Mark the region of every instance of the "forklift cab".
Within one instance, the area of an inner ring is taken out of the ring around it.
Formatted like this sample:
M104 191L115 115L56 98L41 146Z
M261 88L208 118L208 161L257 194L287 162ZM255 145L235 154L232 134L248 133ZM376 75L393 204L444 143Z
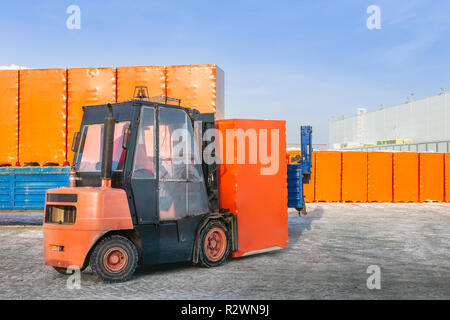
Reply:
M175 220L206 213L210 211L200 158L199 139L194 131L192 121L185 108L168 105L153 104L142 101L138 102L113 105L115 120L112 165L112 179L111 183L113 188L124 188L128 197L134 223L144 224L162 221ZM77 186L101 186L100 174L103 148L99 141L103 141L104 124L98 122L106 108L87 107L84 114L78 146L73 147L76 151L73 164L78 175Z
M120 103L89 107L85 107L79 133L75 134L72 149L75 153L70 177L71 185L67 188L52 189L47 191L44 227L45 263L62 273L70 266L75 265L82 269L89 265L102 280L113 282L127 280L132 275L137 264L152 264L182 261L191 261L206 266L220 265L226 260L231 250L236 221L231 212L219 212L217 202L217 181L215 164L209 165L202 162L202 152L205 145L201 139L201 131L214 126L214 114L202 114L195 110L144 99L139 99Z

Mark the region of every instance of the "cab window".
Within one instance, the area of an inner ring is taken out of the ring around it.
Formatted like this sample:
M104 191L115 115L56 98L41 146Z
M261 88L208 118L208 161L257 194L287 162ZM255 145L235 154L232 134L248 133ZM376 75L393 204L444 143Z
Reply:
M155 112L153 108L149 107L143 107L141 113L141 118L138 131L137 143L136 146L134 159L133 178L155 179L155 133L154 129L155 125Z

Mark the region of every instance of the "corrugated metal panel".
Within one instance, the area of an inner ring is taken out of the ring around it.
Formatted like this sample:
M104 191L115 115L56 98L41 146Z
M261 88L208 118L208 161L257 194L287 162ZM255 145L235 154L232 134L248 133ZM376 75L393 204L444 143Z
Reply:
M224 74L222 70L215 65L180 65L178 66L168 66L166 71L167 77L167 96L175 98L181 99L182 106L187 107L194 108L202 112L211 113L215 113L218 120L224 118Z
M165 66L139 66L135 67L121 67L117 68L117 101L122 102L133 98L134 90L136 86L147 86L150 97L157 96L166 95L166 70Z
M393 174L393 187L394 191L393 202L418 202L419 198L419 161L419 157L418 153L397 152L393 154L393 161L394 165Z
M316 177L315 196L315 201L333 202L337 202L341 201L341 152L333 151L321 151L316 153L316 169L315 173Z
M368 152L368 202L392 202L393 190L393 154L390 152Z
M441 202L444 201L444 154L440 153L419 153L420 171L420 185L419 200L420 202L429 201L437 201Z
M444 160L445 180L445 202L450 202L450 153L446 153L444 156Z
M312 156L311 173L311 177L309 183L303 185L303 190L305 201L310 203L315 201L315 197L316 169L316 151L313 151Z
M342 202L367 202L367 152L342 152Z
M36 162L41 165L51 162L56 164L63 165L66 160L66 69L37 69L35 70L20 70L20 106L19 110L20 114L19 129L19 160L21 164L28 162Z
M286 144L285 121L267 120L233 119L217 121L216 126L222 133L223 138L219 147L219 155L226 162L227 157L222 153L236 140L227 141L226 129L240 129L244 130L255 129L258 133L261 129L265 129L269 132L274 129L279 131L278 142L279 146L268 146L268 150L275 152L279 166L274 174L266 174L262 173L269 167L259 162L255 164L224 163L219 166L218 172L219 202L220 208L227 208L238 216L238 236L239 250L232 253L235 258L253 251L275 246L285 247L288 239L287 190ZM241 152L248 155L251 149L247 142L244 149L240 150L232 149L232 159L236 159ZM266 140L271 141L270 134ZM257 138L262 139L262 134Z
M43 209L45 204L45 193L47 189L56 188L63 186L68 186L69 182L69 167L10 167L6 168L0 168L0 209Z
M79 130L83 113L82 106L96 105L116 102L116 68L77 68L68 70L68 137L67 141L68 145L68 160L71 164L73 157L73 153L70 149L72 142L74 133Z
M18 82L19 74L17 70L0 70L0 151L0 165L3 164L15 165L18 160L18 87L19 83Z
M287 164L287 176L288 198L288 208L303 208L303 194L302 185L303 187L302 178L302 169L300 164Z

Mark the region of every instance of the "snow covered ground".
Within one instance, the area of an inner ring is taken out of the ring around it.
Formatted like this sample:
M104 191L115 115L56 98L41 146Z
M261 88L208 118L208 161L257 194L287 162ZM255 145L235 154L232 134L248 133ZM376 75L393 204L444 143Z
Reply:
M293 210L289 210L289 241L288 249L232 260L222 267L210 269L199 268L186 263L139 268L130 282L111 285L103 283L95 278L89 268L82 273L81 289L68 289L66 285L67 278L43 264L42 226L21 226L23 219L14 224L14 217L20 213L0 213L0 221L7 219L9 226L0 226L0 299L12 298L51 299L208 299L442 299L450 299L450 204L433 203L419 204L314 203L307 205L309 215L301 218ZM366 272L369 266L378 266L380 270L381 289L368 290L367 279L372 275ZM32 221L42 221L42 215L27 213Z

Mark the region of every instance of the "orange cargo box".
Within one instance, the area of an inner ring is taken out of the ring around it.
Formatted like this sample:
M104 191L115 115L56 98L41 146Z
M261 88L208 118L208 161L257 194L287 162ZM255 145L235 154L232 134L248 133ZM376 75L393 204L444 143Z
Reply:
M333 202L337 202L341 201L341 159L342 153L338 151L318 151L316 154L316 166L315 199L316 201Z
M85 106L96 105L116 102L116 68L75 68L73 69L68 69L68 137L67 141L68 145L68 161L72 164L73 154L71 147L74 134L80 129L83 112L82 107Z
M117 101L121 102L132 99L134 94L134 90L136 86L147 86L150 97L157 96L166 95L166 80L165 78L166 70L165 66L138 66L136 67L121 67L117 68Z
M444 156L445 166L444 164L445 175L444 180L445 178L445 202L450 202L450 153L445 153Z
M342 201L347 202L367 202L367 152L357 152L350 151L342 153Z
M0 165L15 165L18 160L18 100L19 70L0 70L0 151Z
M316 151L313 151L312 155L311 176L310 180L308 184L303 184L303 190L304 198L305 202L306 202L310 203L315 201L315 188L316 176L315 172L316 162Z
M216 125L223 138L219 145L220 155L224 163L219 166L218 174L219 186L219 207L228 209L238 216L238 250L233 253L233 258L263 251L286 247L288 240L287 186L286 142L285 121L267 120L250 120L232 119L230 120L219 120ZM230 134L227 137L227 131L232 133L239 129L244 130L252 138L243 139L237 138ZM262 151L264 143L267 143L267 152ZM245 159L242 164L239 159ZM249 150L255 152L250 154Z
M420 202L429 201L435 201L444 202L444 188L445 184L444 179L444 154L440 153L419 153L419 160L420 168L419 172L420 176L420 183L419 200Z
M392 152L368 152L368 202L392 202L393 198L393 156Z
M166 77L167 75L167 96L180 99L182 106L196 109L204 113L216 113L216 119L224 119L224 73L220 68L215 65L180 65L178 66L167 66Z
M48 163L63 165L66 160L66 69L36 69L34 70L21 70L20 75L19 142L19 161L23 164L30 162L35 162L41 165L50 164Z
M419 160L418 153L398 152L393 154L393 187L394 191L393 196L393 202L417 202L419 199Z

